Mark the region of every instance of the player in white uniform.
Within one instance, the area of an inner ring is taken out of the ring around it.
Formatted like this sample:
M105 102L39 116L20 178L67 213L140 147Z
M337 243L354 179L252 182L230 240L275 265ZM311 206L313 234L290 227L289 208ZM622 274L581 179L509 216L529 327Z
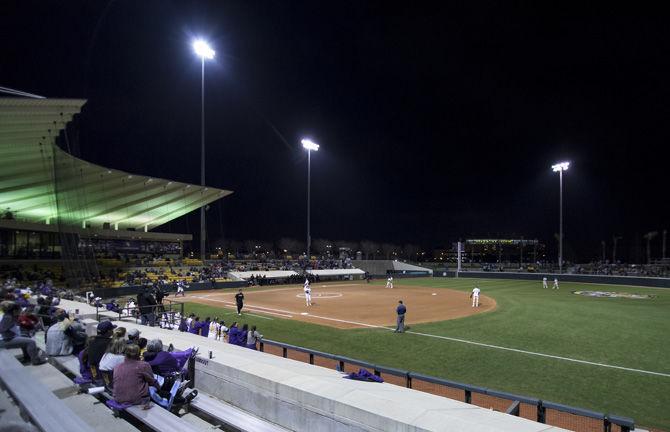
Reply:
M389 278L387 280L386 288L393 288L393 279L390 275Z
M548 288L547 277L543 277L543 288L546 288L544 289Z
M559 283L557 278L555 278L554 281L552 289L559 289Z
M304 290L306 302L307 307L312 305L311 300L311 290L310 283L308 279L306 279L304 285Z
M470 296L472 299L472 307L479 307L479 301L480 289L476 286L475 286Z

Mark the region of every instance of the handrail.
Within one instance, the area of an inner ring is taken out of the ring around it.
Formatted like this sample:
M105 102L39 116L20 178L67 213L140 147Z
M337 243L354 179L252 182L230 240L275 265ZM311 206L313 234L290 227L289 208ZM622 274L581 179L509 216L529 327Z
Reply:
M537 398L505 392L474 385L467 384L423 374L394 368L377 365L365 361L329 353L313 350L307 348L263 338L260 342L260 351L264 351L264 345L276 346L283 349L283 356L287 357L287 350L291 350L310 354L310 363L313 364L313 357L316 356L331 359L339 362L338 369L342 369L345 362L374 370L375 374L385 373L406 379L406 387L412 388L412 380L415 379L458 389L464 391L464 399L465 403L471 403L471 393L476 393L531 405L537 407L537 421L544 424L546 419L545 411L549 409L603 421L604 430L610 431L612 424L620 426L622 432L628 432L635 429L635 423L633 419L616 415L603 413L553 402L541 400Z

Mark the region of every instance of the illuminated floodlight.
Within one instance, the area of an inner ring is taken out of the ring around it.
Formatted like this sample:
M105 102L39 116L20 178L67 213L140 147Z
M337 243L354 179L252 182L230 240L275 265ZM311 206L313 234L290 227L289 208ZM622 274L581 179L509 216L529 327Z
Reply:
M571 162L561 162L551 166L554 172L560 172L568 170L570 163Z
M193 42L193 48L197 55L204 59L213 59L215 55L215 51L205 41L198 39Z
M308 139L302 139L301 142L304 148L308 150L318 151L319 147L319 145Z

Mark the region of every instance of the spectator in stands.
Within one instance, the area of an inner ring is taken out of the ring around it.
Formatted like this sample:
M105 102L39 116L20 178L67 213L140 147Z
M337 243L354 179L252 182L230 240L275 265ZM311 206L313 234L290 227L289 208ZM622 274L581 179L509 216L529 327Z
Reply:
M113 331L116 327L111 321L101 321L97 327L97 334L89 343L84 353L83 360L92 368L98 368L101 360L105 353L112 339Z
M200 317L197 317L192 320L189 328L189 332L193 334L199 334L201 327L200 321Z
M113 340L123 340L125 341L127 339L126 336L127 331L125 327L117 327L113 332L113 337L112 335Z
M256 329L256 325L253 325L247 334L246 347L255 350L257 350L257 342L261 340L263 337Z
M29 337L33 337L37 330L42 329L41 325L37 316L34 312L34 304L29 303L24 310L18 317L18 323L20 330L21 336ZM54 313L56 312L54 309Z
M141 333L138 329L134 328L127 331L128 338L127 343L130 344L138 344L138 341Z
M113 371L115 367L124 361L125 348L128 346L125 339L120 338L112 341L109 345L105 353L100 361L99 368L100 371Z
M65 311L59 309L55 316L57 322L48 328L46 335L46 353L50 356L63 356L72 354L73 350L72 338L68 334L68 330L71 324Z
M163 351L163 342L159 339L153 339L147 343L147 349L144 355L144 360L149 363L156 374L164 376L179 371L179 367L176 359L171 353Z
M184 332L188 331L188 328L187 319L182 317L180 321L180 323L178 329L180 332Z
M109 311L111 311L117 313L121 313L122 311L120 306L116 300L112 299L110 302L105 305L105 308Z
M85 349L87 340L87 336L86 331L79 319L75 318L66 330L66 335L70 338L72 345L72 354L78 356L81 351Z
M9 301L4 301L0 303L0 308L3 310L4 314L0 320L0 335L2 339L0 342L0 348L20 348L23 352L23 361L29 361L34 365L42 364L46 362L36 345L35 341L31 338L19 336L18 324L18 319L20 312L20 308L15 302Z
M225 326L225 324L224 320L221 320L218 325L217 328L216 340L221 340L223 341L226 334L227 336L229 329L229 328Z
M138 346L140 349L140 356L143 356L146 350L146 347L148 342L146 338L141 337L141 338L138 339Z
M145 408L149 408L149 385L159 387L153 374L151 367L147 362L140 360L140 348L136 345L128 345L125 349L125 360L114 369L113 384L113 394L115 401L121 404L127 404L136 405L145 404Z
M233 322L230 327L228 333L228 343L236 345L238 345L239 336L240 332L239 328L237 326L237 322Z
M210 326L211 321L210 317L206 317L205 321L203 321L200 325L200 335L204 337L208 337L209 336Z
M247 338L249 329L248 324L244 324L238 335L238 341L237 345L241 346L242 347L246 347L247 342Z

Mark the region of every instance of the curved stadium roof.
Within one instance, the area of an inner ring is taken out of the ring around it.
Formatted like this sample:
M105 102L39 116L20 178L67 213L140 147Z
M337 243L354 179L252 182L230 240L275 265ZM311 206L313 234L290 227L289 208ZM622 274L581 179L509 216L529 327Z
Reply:
M90 163L69 154L56 145L56 140L73 116L79 112L86 101L78 99L48 99L0 98L0 210L9 209L17 220L36 223L72 225L78 227L102 228L107 223L111 229L124 230L130 228L137 230L149 230L232 193L231 191L132 174Z

